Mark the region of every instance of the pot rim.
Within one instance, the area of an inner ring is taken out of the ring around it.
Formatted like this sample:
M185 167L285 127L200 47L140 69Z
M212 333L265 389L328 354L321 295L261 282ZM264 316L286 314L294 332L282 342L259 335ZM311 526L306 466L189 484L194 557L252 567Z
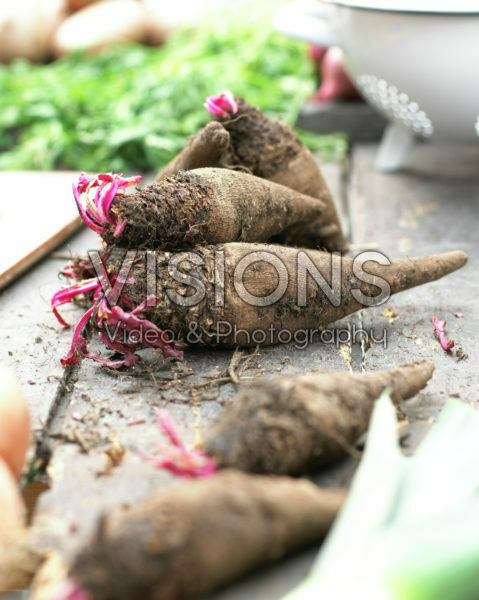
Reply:
M350 8L374 10L386 12L391 12L414 13L452 15L479 14L479 4L473 0L456 0L452 3L451 0L435 0L434 6L431 6L430 0L395 0L394 2L386 0L326 0L327 3L338 5Z

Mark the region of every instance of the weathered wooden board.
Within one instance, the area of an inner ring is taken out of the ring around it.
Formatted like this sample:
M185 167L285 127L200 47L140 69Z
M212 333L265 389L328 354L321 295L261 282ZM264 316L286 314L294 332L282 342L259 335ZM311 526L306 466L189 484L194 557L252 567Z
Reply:
M39 430L45 425L56 400L58 390L64 375L59 359L63 348L67 348L71 337L71 331L60 326L51 312L50 301L52 294L66 283L58 278L58 274L67 261L63 259L47 258L22 278L0 292L0 316L2 340L0 347L0 361L14 372L23 386L31 411L34 430ZM76 251L78 247L94 247L97 243L92 231L85 229L59 251L65 255ZM73 306L67 306L63 312L68 320L73 323L81 316L83 310Z
M385 176L372 170L374 148L360 147L355 150L349 175L339 166L323 169L336 198L343 198L348 188L352 236L355 243L378 244L378 249L393 257L461 248L471 253L471 261L465 269L436 283L398 295L385 304L400 315L392 324L382 314L384 307L370 309L334 325L334 329L356 326L387 329L388 347L384 349L378 344L362 352L360 346L316 344L302 350L291 345L264 349L251 360L242 377L263 377L320 369L339 371L351 368L373 370L391 367L406 360L423 357L435 360L439 371L427 390L405 404L405 413L415 422L411 428L411 447L415 444L447 394L457 390L466 401L476 400L474 359L458 362L444 354L433 335L429 317L435 312L448 320L448 331L471 357L477 352L477 321L473 312L473 300L478 278L474 230L479 177L465 165L477 163L477 151L454 152L460 177L449 173L439 164L444 151L420 147L409 172ZM48 470L53 489L41 496L34 520L45 542L60 547L68 557L90 536L102 511L146 497L154 488L175 484L174 478L144 462L138 451L153 451L166 441L155 425L155 407L166 406L177 423L180 434L186 443L193 443L235 394L235 385L231 383L208 383L207 377L223 379L233 352L214 350L189 350L184 364L175 366L156 364L139 377L112 375L96 364L85 361L73 376L70 387L59 394L44 432L45 440L52 453ZM214 600L233 600L246 597L277 600L304 576L315 554L311 550L216 594ZM347 483L355 466L352 460L320 475L321 481L328 485ZM111 469L105 450L122 445L127 451L121 463ZM68 332L56 341L55 358L67 349L70 337ZM95 246L89 236L74 246L81 251ZM421 153L428 150L437 153L427 161ZM453 317L455 310L464 313L463 320Z
M456 395L466 402L479 401L478 354L479 325L477 313L477 292L479 281L479 250L477 242L477 216L479 209L479 150L477 146L453 148L424 145L416 146L401 173L383 174L373 170L374 147L357 147L353 153L350 204L354 235L358 242L375 242L378 250L391 258L438 253L459 249L469 253L468 265L437 282L396 295L382 306L362 311L361 315L363 327L386 330L387 346L373 345L364 355L364 366L368 371L389 368L400 362L423 358L433 360L436 366L434 377L425 390L404 404L404 411L414 425L407 429L409 446L414 447L434 419L449 396ZM456 348L448 354L442 349L434 335L431 319L434 314L447 321L446 332L456 342ZM470 358L458 361L455 350L460 346ZM388 307L396 316L391 324L383 313ZM454 317L455 313L463 313L463 318Z

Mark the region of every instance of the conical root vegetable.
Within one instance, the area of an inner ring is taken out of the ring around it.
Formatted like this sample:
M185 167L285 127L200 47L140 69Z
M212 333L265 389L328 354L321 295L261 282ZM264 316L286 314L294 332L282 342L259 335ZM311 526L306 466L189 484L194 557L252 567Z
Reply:
M288 231L281 236L280 241L289 244L293 243L301 245L311 247L324 247L328 250L344 251L347 247L333 199L316 160L290 127L281 121L273 122L258 109L240 98L232 98L215 111L214 104L221 103L222 95L208 99L208 107L214 119L218 121L224 129L225 134L220 134L219 128L208 125L196 134L180 154L161 170L156 179L157 182L176 173L179 168L209 167L242 168L255 175L279 183L306 195L316 198L325 203L326 209L319 229L317 223L313 222L297 231ZM204 148L203 161L200 160L200 151ZM226 144L226 133L230 142Z
M334 284L336 297L331 300L314 279L306 274L307 266L317 270L329 286L334 276L334 259L330 254L318 251L305 251L279 246L260 244L231 243L196 249L194 255L197 259L190 263L188 254L156 253L157 281L156 296L160 301L147 312L150 319L163 329L173 331L177 339L202 345L243 346L266 345L281 342L280 331L285 330L294 333L299 330L317 329L375 302L387 284L392 294L438 279L464 265L468 257L461 251L409 259L398 259L385 266L372 261L364 263L364 273L357 269L357 259L335 256L341 267ZM130 274L136 283L123 288L136 307L148 294L144 261L141 257L133 267ZM167 276L172 264L172 256L186 278L191 277L190 285L185 285L185 279L177 271L175 278ZM369 272L370 281L360 280L367 277Z
M180 170L191 170L204 167L216 167L221 165L223 154L224 156L228 150L230 143L230 135L220 122L210 122L191 137L184 149L169 163L168 163L157 177L156 183L167 177L175 176Z
M202 446L203 451L215 458L217 466L236 468L243 471L256 473L300 475L313 472L325 465L343 457L348 450L368 428L375 401L386 388L391 388L395 403L413 396L426 385L434 370L432 361L422 360L388 371L360 374L316 374L277 378L256 383L242 390L220 416L218 421L209 432Z
M319 240L321 227L329 222L325 203L281 185L247 174L224 169L206 168L183 172L126 196L120 187L112 199L112 187L104 185L101 175L91 179L89 186L85 186L85 174L80 177L75 194L80 211L86 222L110 244L125 248L144 249L182 249L200 245L236 241L254 242L263 241L291 231L290 241L299 244L302 238L301 229L315 223ZM121 175L113 175L118 182L122 180Z
M152 600L173 600L202 596L260 566L277 560L287 553L320 541L324 538L343 502L344 493L340 491L322 490L309 481L247 475L233 471L224 471L210 479L194 480L173 489L160 492L141 504L106 515L94 540L77 559L73 569L73 576L80 586L97 600L130 600L134 598L148 598Z
M182 358L178 343L232 347L246 347L298 341L297 334L310 343L322 327L362 308L384 302L390 295L437 279L463 266L467 260L466 254L460 251L411 259L399 259L391 263L382 255L363 253L354 259L312 250L308 251L280 246L261 244L230 243L198 248L193 252L181 253L156 252L152 254L153 272L148 266L148 253L138 252L114 306L109 304L108 296L101 296L101 286L97 283L94 306L84 315L76 329L70 352L61 360L66 364L76 363L78 354L98 360L114 368L133 365L138 359L137 350L147 346L160 348L166 356ZM102 342L125 356L124 360L114 362L90 353L81 332L88 321L96 331ZM108 267L119 270L125 251L119 251Z

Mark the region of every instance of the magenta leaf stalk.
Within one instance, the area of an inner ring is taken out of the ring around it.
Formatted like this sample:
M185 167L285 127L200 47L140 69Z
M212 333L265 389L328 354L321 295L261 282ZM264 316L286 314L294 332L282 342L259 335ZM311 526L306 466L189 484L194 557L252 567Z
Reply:
M92 291L96 291L100 288L100 284L97 278L91 278L93 279L84 280L76 283L71 286L61 289L55 293L51 300L52 311L61 325L65 327L70 327L70 325L62 318L57 309L59 306L73 301L76 296L87 293Z
M438 339L442 348L446 351L448 351L454 347L454 341L452 340L449 341L446 339L445 330L446 321L438 319L438 317L434 316L431 318L435 328L434 332Z
M203 106L211 113L224 118L228 117L230 112L231 115L235 115L238 110L238 105L233 95L228 89L215 96L208 96Z
M114 369L124 366L129 367L135 364L139 358L137 350L141 348L150 347L160 349L165 358L183 359L183 351L179 349L182 345L169 338L169 336L151 321L141 316L148 306L154 306L160 299L151 296L135 308L132 301L126 294L122 294L119 300L129 311L118 305L110 306L106 295L102 296L102 287L98 278L77 283L56 293L52 299L52 308L55 315L62 325L69 327L57 310L58 306L72 301L75 296L93 290L93 304L81 318L74 330L70 349L61 359L62 364L71 366L79 362L79 356L92 359ZM125 355L122 359L114 361L88 350L86 338L82 334L88 323L96 332L103 344L115 352ZM122 282L130 285L134 282L133 278L128 278Z
M112 206L115 197L124 193L124 189L130 186L135 185L141 180L141 176L124 178L121 173L114 174L110 173L88 176L82 172L78 179L73 185L73 195L80 214L86 225L98 234L103 234L108 229L113 229L116 238L121 234L126 224L121 219Z
M216 471L216 464L213 458L194 448L190 449L185 446L178 434L173 420L171 416L165 409L156 412L157 423L160 428L168 437L171 444L171 448L162 448L158 455L153 455L141 452L142 458L157 468L165 469L177 476L195 478L208 478L214 475Z

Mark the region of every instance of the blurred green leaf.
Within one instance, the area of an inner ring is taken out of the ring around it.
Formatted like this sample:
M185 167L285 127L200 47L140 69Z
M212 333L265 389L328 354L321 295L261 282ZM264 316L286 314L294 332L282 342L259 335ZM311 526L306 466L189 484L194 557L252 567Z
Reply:
M188 137L210 120L202 105L206 96L228 88L264 110L269 116L293 123L305 98L313 92L315 83L310 62L306 59L305 46L272 31L270 13L279 0L269 0L248 6L232 19L217 18L213 25L196 30L177 31L163 48L128 45L115 47L95 55L73 54L45 66L32 65L21 59L8 66L0 66L0 168L31 169L69 168L77 170L137 172L158 170L183 147ZM333 157L344 150L344 140L334 137L307 136L307 143Z
M452 398L413 457L406 458L399 448L394 407L386 392L377 402L373 415L365 452L353 482L348 499L322 549L308 578L283 600L314 600L321 598L384 600L474 600L479 597L479 471L476 464L479 451L479 412Z

